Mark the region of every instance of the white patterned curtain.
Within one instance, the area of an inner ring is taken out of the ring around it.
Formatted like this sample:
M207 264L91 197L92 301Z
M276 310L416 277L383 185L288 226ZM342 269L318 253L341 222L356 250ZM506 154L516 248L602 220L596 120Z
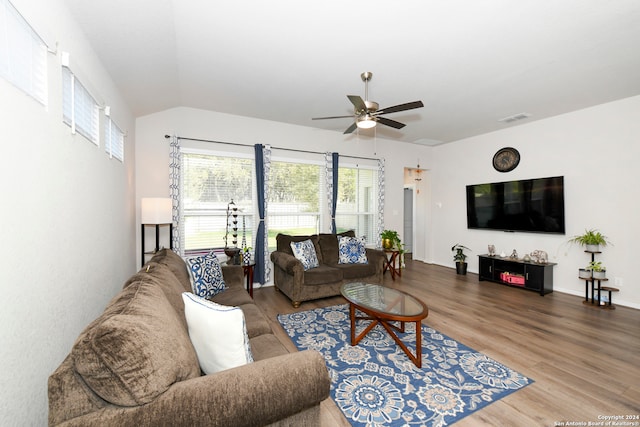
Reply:
M179 138L175 135L171 137L170 144L169 171L169 193L173 203L172 216L173 227L172 246L174 251L181 256L184 256L183 241L181 207L181 196L180 192L181 188L181 156Z
M268 236L268 215L265 214L268 212L268 201L269 197L268 192L269 181L271 161L271 146L267 143L263 148L264 185L263 189L264 195L264 213L265 211L264 228L265 231L264 236L264 277L265 283L269 282L271 277L271 269L269 259Z
M338 169L339 156L338 153L325 152L325 175L327 198L329 210L331 218L331 233L337 233L335 215L336 217L337 195Z
M376 247L382 247L382 244L380 235L384 229L384 212L385 190L385 163L384 159L378 159L378 231L376 239Z

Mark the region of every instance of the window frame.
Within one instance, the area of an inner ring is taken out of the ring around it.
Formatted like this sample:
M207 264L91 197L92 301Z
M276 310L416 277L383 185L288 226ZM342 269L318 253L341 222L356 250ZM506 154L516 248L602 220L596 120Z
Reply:
M62 99L63 109L63 123L67 124L71 129L72 134L80 134L98 147L100 144L100 106L97 100L82 82L81 83L71 68L66 65L62 65L62 83L63 95ZM89 120L89 123L84 123L85 120ZM77 111L77 106L82 109ZM67 112L67 106L71 109ZM82 119L79 123L78 118ZM67 72L69 77L67 80ZM89 119L85 119L86 115ZM69 86L68 92L67 85Z
M188 147L180 147L181 164L180 193L180 220L181 233L185 255L194 255L206 253L212 250L216 253L222 254L224 249L224 245L220 246L214 244L206 247L188 248L187 229L187 217L203 217L220 218L224 220L226 217L226 209L220 208L211 209L193 208L186 208L186 204L185 198L186 194L184 182L187 171L185 165L185 156L191 155L221 157L232 159L242 158L251 161L251 211L245 211L244 218L250 218L249 223L245 231L247 238L247 247L252 247L257 230L257 195L255 175L255 159L252 153L236 151L225 151ZM241 223L237 225L239 229L238 236L238 247L242 246L242 226ZM215 229L211 232L218 233L220 229Z
M6 51L0 50L0 76L44 106L48 106L48 61L47 57L48 47L46 43L9 0L0 0L0 23L4 23L0 27L7 30L3 33L7 38L0 37L0 45L7 47ZM28 46L30 52L24 52ZM11 31L12 27L16 31Z

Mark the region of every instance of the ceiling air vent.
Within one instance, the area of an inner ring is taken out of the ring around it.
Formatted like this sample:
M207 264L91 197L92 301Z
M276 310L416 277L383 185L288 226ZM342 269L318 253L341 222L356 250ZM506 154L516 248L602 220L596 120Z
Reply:
M531 114L527 113L519 113L514 115L503 118L498 120L500 122L506 123L510 123L521 120L525 119L531 116Z

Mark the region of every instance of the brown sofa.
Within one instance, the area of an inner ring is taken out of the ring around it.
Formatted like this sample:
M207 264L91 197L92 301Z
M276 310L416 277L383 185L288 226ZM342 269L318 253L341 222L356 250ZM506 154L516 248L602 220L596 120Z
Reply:
M276 235L277 247L275 251L271 253L271 260L274 264L274 286L290 299L294 307L298 308L301 302L321 298L340 295L340 288L344 283L353 282L364 282L378 284L382 284L385 253L380 250L366 248L368 264L339 264L338 236L356 237L353 230L338 234L320 234L308 236L293 236L282 234ZM290 243L303 241L309 238L314 244L320 266L305 271L301 262L294 257Z
M104 312L81 333L68 356L48 379L49 425L80 426L264 426L320 425L320 402L329 396L330 381L324 360L317 351L289 353L273 334L269 323L242 286L242 268L238 266L222 267L227 289L211 299L217 303L242 307L254 362L249 364L208 375L202 375L194 349L189 338L181 292L191 291L189 275L184 261L172 251L162 249L136 274L129 279L120 293L109 303Z

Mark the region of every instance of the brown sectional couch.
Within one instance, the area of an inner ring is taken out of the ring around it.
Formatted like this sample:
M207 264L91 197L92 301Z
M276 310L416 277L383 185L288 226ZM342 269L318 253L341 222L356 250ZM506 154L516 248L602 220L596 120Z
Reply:
M189 276L185 263L178 255L166 249L160 251L136 274L126 282L122 291L109 303L104 312L81 333L68 356L49 378L49 425L80 426L95 425L112 426L263 426L319 425L320 402L329 396L329 378L323 357L315 351L289 353L273 334L269 323L242 286L242 268L238 266L222 267L227 289L211 299L217 303L241 307L244 314L254 363L208 375L202 375L194 349L189 338L181 293L191 290Z
M369 248L366 249L368 264L339 264L338 236L356 237L352 230L338 234L319 234L308 236L293 236L281 234L276 235L277 248L271 255L271 260L274 264L274 286L290 299L294 307L299 307L301 302L321 298L340 295L340 288L344 283L353 282L363 282L381 284L383 279L383 272L385 255L383 251ZM290 243L303 241L309 239L314 243L319 263L319 267L305 271L301 262L294 257Z

